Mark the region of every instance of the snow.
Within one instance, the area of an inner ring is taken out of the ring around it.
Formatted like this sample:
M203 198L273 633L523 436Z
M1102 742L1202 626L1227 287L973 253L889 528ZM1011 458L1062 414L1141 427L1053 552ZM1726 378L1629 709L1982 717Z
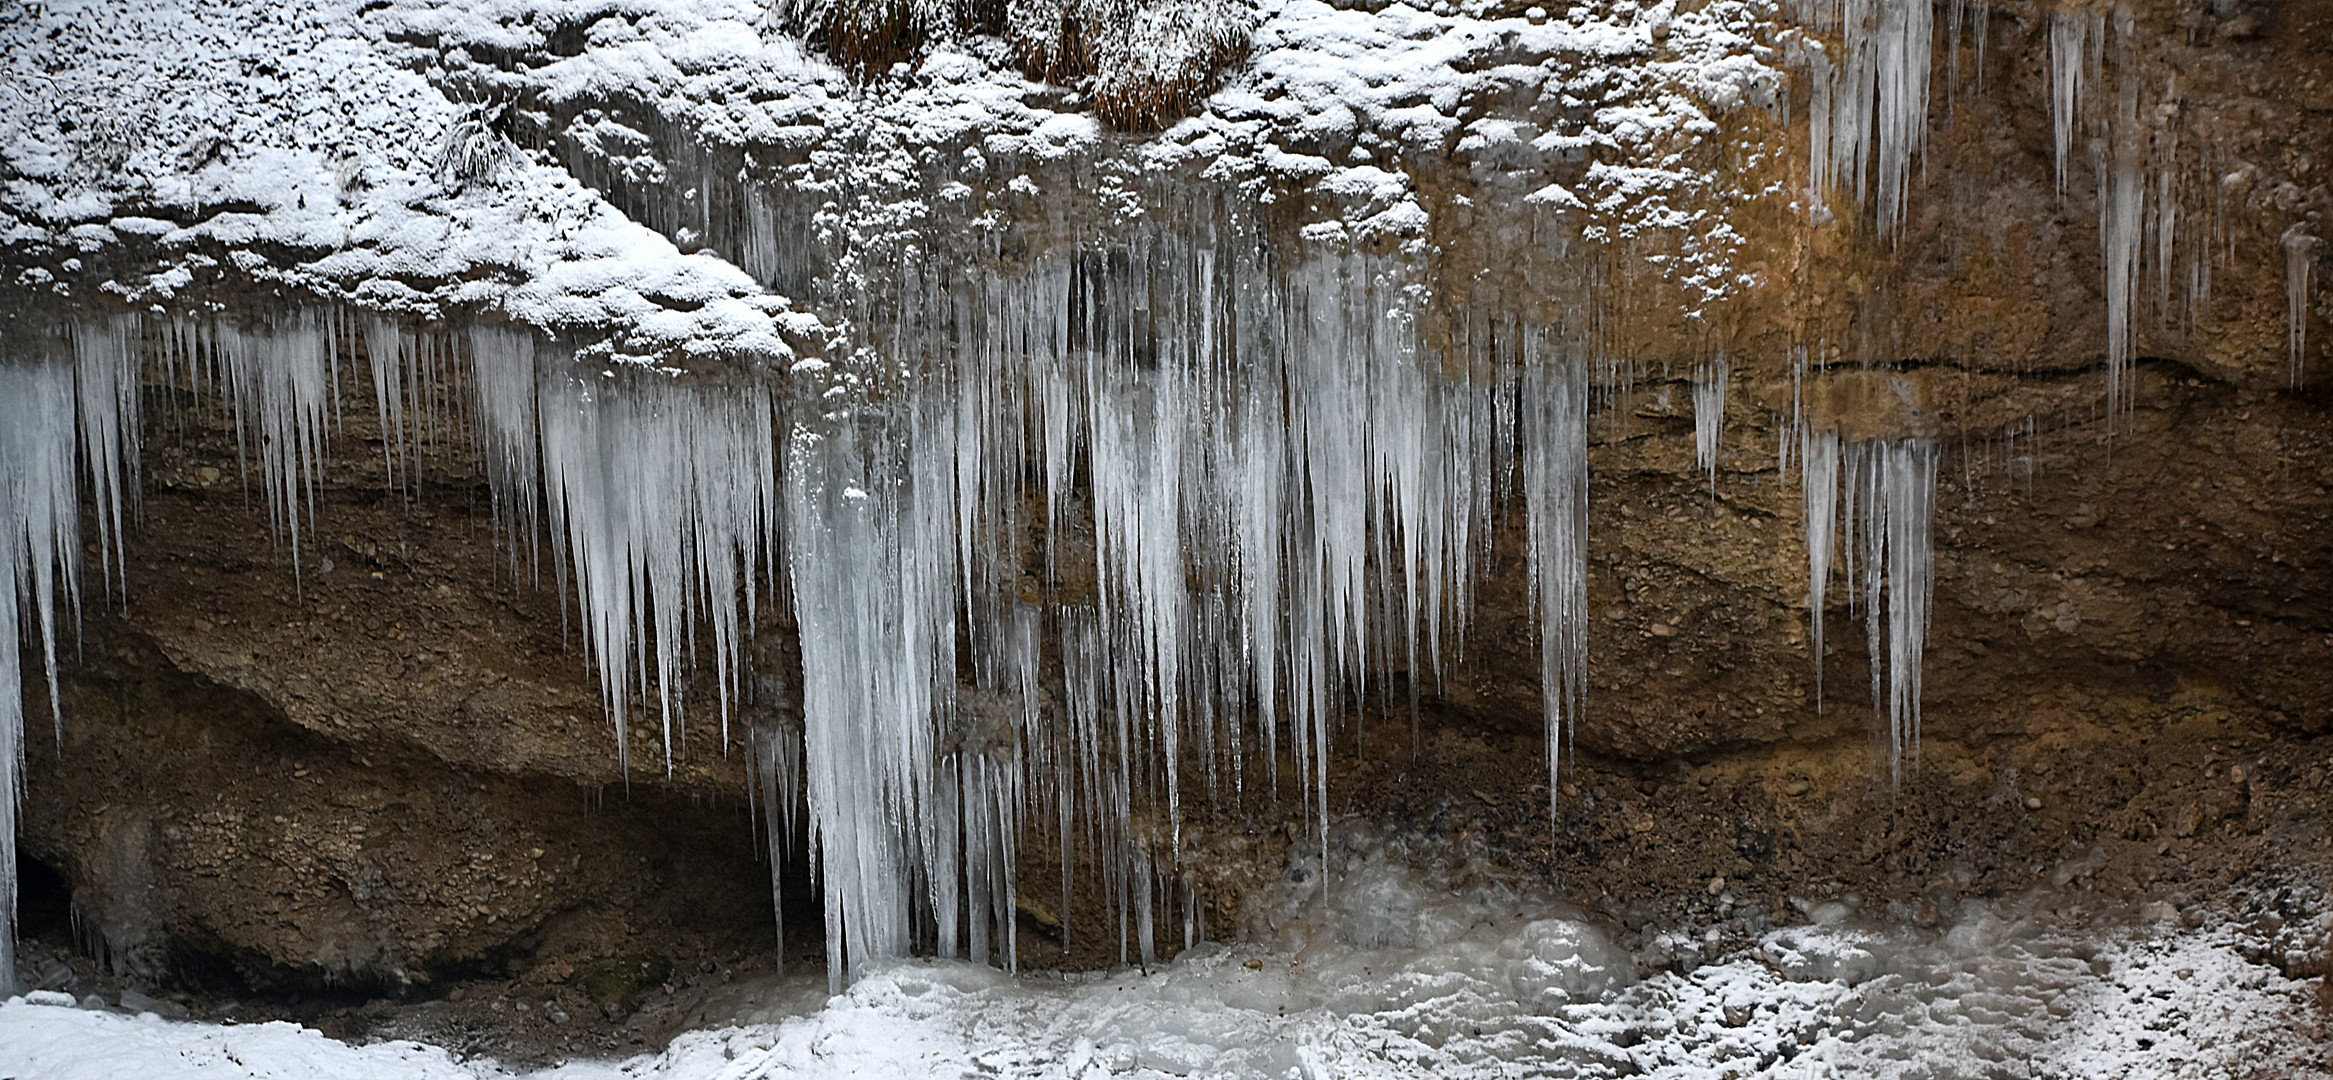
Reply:
M391 52L351 31L364 24L352 2L295 6L143 1L43 4L20 15L3 50L11 70L59 72L10 84L24 106L0 110L0 153L20 174L6 184L18 252L38 254L37 243L86 247L112 232L141 237L163 258L164 270L113 286L129 300L171 298L223 251L253 277L420 315L494 306L542 328L626 326L663 349L712 340L724 351L786 354L771 318L785 306L738 270L716 260L685 257L666 238L629 220L562 171L513 154L498 183L448 190L436 180L437 156L463 112L420 73L398 67ZM289 254L257 257L263 245Z
M347 1080L729 1080L877 1076L1361 1078L1563 1076L1714 1080L2010 1075L2051 1080L2111 1075L2132 1080L2207 1080L2247 1069L2292 1076L2323 1069L2307 986L2242 958L2242 935L2215 929L2066 930L2018 915L2015 905L1972 905L1943 933L1859 927L1828 904L1830 922L1777 929L1749 949L1690 970L1640 974L1597 928L1494 893L1437 894L1428 890L1394 912L1344 913L1293 897L1304 915L1284 923L1304 944L1290 949L1201 945L1164 967L1090 974L1013 976L967 962L921 961L883 965L842 993L821 999L801 977L758 984L739 996L738 1026L685 1032L661 1051L625 1061L577 1061L529 1072L407 1041L348 1046L286 1022L225 1026L75 1007L68 996L40 992L0 1004L0 1075L78 1079L338 1076ZM1340 895L1378 895L1419 883L1367 859L1351 866Z

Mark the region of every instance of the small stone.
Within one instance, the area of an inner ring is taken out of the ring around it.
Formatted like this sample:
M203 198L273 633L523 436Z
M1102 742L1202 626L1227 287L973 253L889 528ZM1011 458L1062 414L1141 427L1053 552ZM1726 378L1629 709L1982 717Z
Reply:
M2025 808L2029 811L2037 811L2041 809L2043 804L2041 799L2035 796L2028 796L2024 801Z
M1798 797L1806 795L1812 788L1812 782L1803 778L1795 778L1788 782L1783 789L1785 794L1791 797Z
M216 467L204 466L195 470L198 480L205 485L213 484L219 481L223 474Z
M1705 889L1710 896L1716 896L1724 890L1726 882L1723 876L1710 878Z

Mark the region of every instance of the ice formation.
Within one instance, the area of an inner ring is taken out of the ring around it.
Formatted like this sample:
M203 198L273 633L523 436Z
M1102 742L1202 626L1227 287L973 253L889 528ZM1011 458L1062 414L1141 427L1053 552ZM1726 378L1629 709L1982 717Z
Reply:
M2058 189L2062 193L2066 187L2068 164L2072 157L2084 96L2090 83L2097 78L2096 48L2104 35L2102 12L2054 12L2049 15L2050 100L2054 139L2054 164Z
M1694 411L1696 466L1707 474L1713 491L1720 450L1730 368L1722 354L1696 369L1692 382L1692 398Z
M994 223L928 214L948 193L867 180L932 147L877 153L890 131L846 128L849 105L816 117L814 143L864 138L865 170L755 177L708 150L671 168L703 182L631 209L666 235L718 241L737 266L674 245L514 158L426 192L428 164L352 150L355 171L312 193L292 182L263 190L274 227L328 231L327 202L352 199L386 223L303 272L388 288L356 267L504 265L466 252L500 243L520 285L491 297L507 314L565 325L613 320L676 350L728 332L786 360L773 288L826 306L836 347L790 368L682 377L596 353L582 362L521 326L486 321L449 332L370 313L292 308L252 324L169 318L90 320L0 371L26 387L0 410L66 393L68 406L6 431L9 634L40 634L53 658L57 599L73 602L77 476L87 476L110 574L135 486L138 363L227 403L295 573L315 524L312 491L324 436L365 366L392 484L410 485L431 442L465 433L481 454L515 561L548 550L629 768L634 714L653 715L669 765L697 704L748 724L774 856L808 842L824 875L835 974L919 947L1012 963L1016 844L1046 843L1104 875L1112 907L1098 931L1145 958L1176 924L1194 941L1200 904L1180 864L1186 792L1286 793L1324 814L1329 747L1362 699L1415 701L1464 627L1497 500L1523 500L1552 772L1585 702L1586 420L1600 353L1552 326L1495 318L1420 327L1434 305L1412 254L1351 241L1413 234L1424 213L1404 178L1373 165L1336 166L1318 186L1351 195L1351 223L1315 223L1297 244L1266 244L1236 197L1133 195L1128 220L1072 236L1007 234L962 267L892 237L948 229L983 238ZM1875 696L1898 760L1918 731L1935 443L1794 433L1805 497L1815 651L1835 560L1867 618ZM1840 44L1810 46L1814 193L1849 184L1894 236L1926 125L1933 12L1905 0L1813 0L1802 16ZM1258 81L1229 104L1312 126L1311 102L1349 100L1383 126L1418 106L1419 146L1455 132L1475 56L1449 17L1293 4L1259 34ZM1709 121L1697 108L1627 104L1736 51L1715 12L1679 14L1672 59L1645 54L1642 28L1506 20L1520 40L1567 57L1548 88L1616 100L1592 135L1467 129L1482 154L1657 142ZM938 64L929 82L880 107L924 123L970 109L999 162L1089 153L1099 137L1088 119L1036 109L1028 86L956 85ZM576 168L611 193L642 188L671 139L603 116L575 121ZM773 720L747 645L762 604L782 605L803 640L803 717ZM2147 186L2132 154L2101 180L2101 232L2127 326ZM1631 230L1657 218L1660 199L1620 197L1713 181L1649 169L1590 171L1582 192ZM1295 159L1209 114L1160 155L1208 150L1229 173ZM1694 374L1696 461L1714 486L1729 373L1720 358ZM557 212L506 235L446 231L408 211L428 199L464 223L530 199ZM499 136L446 105L398 145L459 145L473 160ZM2073 137L2099 31L2082 30L2066 49L2060 148ZM746 128L829 99L792 53L785 101L719 118ZM1771 89L1746 55L1694 85L1712 107ZM403 73L366 68L356 103L373 110L411 87ZM558 79L622 81L590 54L555 63ZM2170 181L2157 180L2159 244L2171 231ZM5 736L21 756L21 700L10 695ZM698 661L711 668L711 692L688 698ZM1329 62L1318 40L1370 44ZM644 34L687 22L664 10Z
M838 370L818 414L798 419L787 455L787 553L804 647L807 795L825 863L834 969L905 949L916 904L935 918L938 948L1009 955L1012 839L1024 829L1106 868L1121 947L1151 957L1160 920L1193 910L1179 864L1184 790L1282 790L1322 812L1334 721L1362 694L1427 679L1461 621L1501 462L1521 460L1547 644L1551 747L1576 707L1584 658L1581 534L1585 473L1585 369L1539 331L1500 326L1457 364L1437 363L1415 340L1419 290L1405 262L1326 250L1278 266L1233 221L1214 233L1170 207L1120 239L970 273L910 279L890 351L931 358L919 392L865 399ZM1059 654L1061 700L1042 705L1041 638ZM971 686L957 689L959 650L974 660Z
M2306 341L2306 328L2309 311L2313 265L2323 241L2307 232L2305 225L2297 224L2287 230L2279 240L2285 256L2285 273L2287 320L2287 339L2291 384L2297 387L2303 382Z
M1859 602L1865 618L1873 709L1886 715L1891 775L1899 779L1906 750L1916 750L1921 718L1921 672L1933 585L1932 523L1939 447L1932 438L1905 438L1847 441L1830 431L1805 435L1801 456L1809 578L1810 638L1816 657L1819 707L1827 585L1834 564L1842 565L1851 601Z
M745 643L757 604L787 599L803 642L801 748L758 751L773 815L802 805L825 887L835 977L916 946L1012 963L1016 843L1057 843L1064 864L1100 867L1122 950L1148 958L1179 919L1186 941L1202 936L1180 836L1188 790L1290 794L1322 816L1331 739L1363 695L1415 696L1462 627L1494 500L1518 469L1544 637L1551 768L1584 689L1587 363L1557 331L1503 323L1471 328L1450 360L1421 347L1415 327L1423 292L1406 260L1324 248L1278 263L1237 226L1195 228L1187 211L1144 219L1126 234L968 273L906 273L897 287L906 316L872 334L864 354L925 357L920 368L855 361L709 378L575 360L526 331L490 323L426 332L326 308L292 308L249 323L179 318L101 321L50 347L79 363L9 364L7 375L81 400L9 395L43 422L11 426L11 520L31 523L8 554L23 596L51 601L74 579L69 531L80 474L106 496L106 543L118 547L140 367L149 355L163 380L215 396L227 412L294 568L311 533L321 444L343 393L369 384L394 484L409 482L420 446L465 431L478 450L516 560L545 534L627 764L633 708L655 715L669 768L698 660L713 674L709 708L751 704ZM757 720L756 743L794 737ZM42 606L42 639L55 641L53 608ZM795 835L773 818L773 847Z
M1858 205L1874 205L1881 237L1891 239L1902 229L1915 157L1921 152L1927 131L1934 11L1928 0L1795 0L1791 8L1797 20L1822 32L1840 33L1841 56L1835 61L1819 48L1810 51L1809 71L1813 81L1810 132L1810 194L1817 203L1825 201L1833 184L1850 181Z
M0 594L0 990L13 981L16 886L15 837L25 754L22 649L28 638L38 640L51 716L61 741L64 719L58 696L59 617L80 604L81 467L84 462L95 499L92 516L99 526L98 548L110 584L123 570L120 555L126 505L134 501L139 424L134 320L124 316L94 324L75 324L49 336L13 328L0 342L0 581L7 592Z

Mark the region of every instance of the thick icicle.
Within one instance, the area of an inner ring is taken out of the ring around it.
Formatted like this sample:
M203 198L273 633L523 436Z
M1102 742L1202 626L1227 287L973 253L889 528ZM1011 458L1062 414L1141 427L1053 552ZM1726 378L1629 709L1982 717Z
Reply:
M0 342L21 356L0 355L0 583L7 591L0 599L0 993L15 989L16 843L25 750L21 658L25 632L39 633L53 717L61 728L55 644L59 590L70 592L77 577L79 511L76 466L76 384L74 367L42 352L46 342ZM112 424L135 422L135 416L113 415Z
M1817 433L1802 431L1800 452L1805 541L1809 561L1808 600L1810 639L1814 662L1817 713L1823 710L1823 672L1826 659L1825 636L1826 593L1835 550L1839 490L1840 440L1835 431Z
M1730 370L1723 353L1697 368L1692 381L1692 401L1694 406L1696 466L1707 474L1710 487L1714 493Z
M2309 313L2312 271L2322 240L2306 231L2306 224L2296 224L2281 235L2280 244L2285 256L2285 278L2288 325L2287 336L2290 385L2297 387L2303 383L2306 351L2306 330Z
M790 560L804 671L806 792L825 888L829 981L839 989L852 969L908 953L919 877L937 889L957 868L932 860L938 814L936 717L950 705L954 665L952 463L917 437L934 432L941 420L928 405L908 403L887 410L847 410L797 428L790 441L786 488Z
M1549 769L1551 814L1555 813L1561 755L1570 726L1578 721L1584 700L1586 676L1586 607L1585 540L1587 500L1587 365L1569 357L1527 358L1522 387L1525 491L1531 580L1539 615L1543 708Z

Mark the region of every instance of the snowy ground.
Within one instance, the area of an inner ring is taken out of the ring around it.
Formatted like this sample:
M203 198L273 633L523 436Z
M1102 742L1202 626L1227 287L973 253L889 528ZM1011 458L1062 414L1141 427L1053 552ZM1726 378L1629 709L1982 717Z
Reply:
M1292 953L1205 945L1150 973L1017 977L960 962L911 962L879 973L828 1000L808 977L761 988L736 1027L683 1034L661 1053L624 1062L576 1062L529 1074L408 1041L352 1047L289 1023L225 1026L75 1007L67 995L39 993L0 1004L0 1077L82 1080L329 1076L358 1080L532 1076L579 1080L795 1077L1396 1077L1643 1076L1667 1078L2036 1077L2210 1078L2325 1075L2310 987L2243 959L2234 934L2163 926L2084 939L1974 908L1941 936L1808 925L1772 932L1757 949L1688 973L1627 979L1628 959L1588 926L1554 918L1465 924L1462 904L1423 911L1402 945L1374 949L1327 943Z

